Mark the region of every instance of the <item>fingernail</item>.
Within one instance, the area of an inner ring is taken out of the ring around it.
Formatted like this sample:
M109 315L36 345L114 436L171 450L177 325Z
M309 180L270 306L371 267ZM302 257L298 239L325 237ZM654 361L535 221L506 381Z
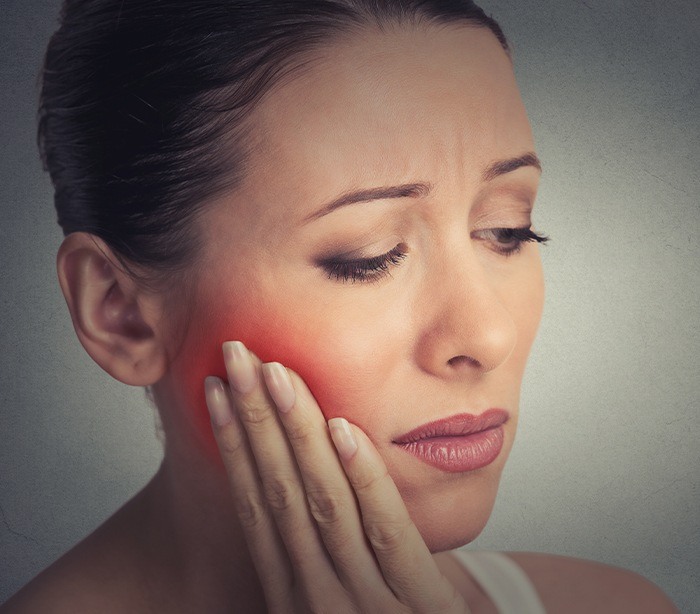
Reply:
M291 410L294 404L296 395L291 379L287 370L283 365L277 362L272 362L262 364L263 374L269 391L279 411L286 413Z
M222 426L232 421L233 417L231 413L230 404L222 380L213 376L209 376L205 378L205 395L207 404L212 422L219 426Z
M237 392L244 394L252 390L257 380L257 373L249 352L243 343L239 341L233 341L223 343L223 349L225 360L227 364L227 370L230 383Z
M355 437L350 428L349 424L345 418L339 417L329 419L328 423L332 439L339 454L343 459L348 460L354 455L358 447Z

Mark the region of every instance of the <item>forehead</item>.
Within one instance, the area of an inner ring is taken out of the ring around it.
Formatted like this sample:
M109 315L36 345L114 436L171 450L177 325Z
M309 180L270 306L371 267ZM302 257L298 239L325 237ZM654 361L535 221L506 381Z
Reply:
M260 143L251 156L248 175L242 186L248 197L264 196L277 202L283 194L286 207L297 206L307 212L315 205L347 189L397 182L421 180L439 183L443 175L461 174L464 181L477 180L486 164L497 158L519 155L532 149L532 136L509 58L493 34L485 28L459 25L395 28L386 31L368 30L344 37L322 49L290 80L270 91L250 117Z

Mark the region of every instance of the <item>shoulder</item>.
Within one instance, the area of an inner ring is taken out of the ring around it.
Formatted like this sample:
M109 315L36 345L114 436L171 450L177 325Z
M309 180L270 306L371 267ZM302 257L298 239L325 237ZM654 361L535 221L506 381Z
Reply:
M134 565L132 540L119 531L119 512L44 570L0 607L0 614L34 614L38 612L50 614L73 614L84 612L139 611L134 609L138 583L133 573Z
M634 612L638 614L677 614L678 610L661 589L643 576L625 569L593 561L560 555L524 552L504 552L523 569L533 583L548 612L565 612L569 614L597 612L604 613Z
M130 591L124 591L123 572L116 568L111 560L100 559L91 552L89 544L81 543L64 555L43 571L0 607L0 614L35 614L39 612L50 614L74 614L82 612L98 612L108 613L118 607L125 606L132 599Z
M0 614L29 614L39 612L58 614L88 611L89 607L96 605L89 599L88 590L91 584L72 569L73 565L64 556L39 574L0 607Z

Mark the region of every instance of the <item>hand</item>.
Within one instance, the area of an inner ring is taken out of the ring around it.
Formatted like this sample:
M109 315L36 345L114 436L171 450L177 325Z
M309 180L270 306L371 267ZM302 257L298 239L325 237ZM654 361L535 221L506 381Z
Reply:
M223 347L229 386L216 377L207 377L205 388L214 432L233 493L239 519L271 612L404 613L436 613L463 614L469 611L463 597L442 574L413 522L381 457L363 431L340 417L326 421L309 389L298 374L278 363L263 363L240 342L226 342Z

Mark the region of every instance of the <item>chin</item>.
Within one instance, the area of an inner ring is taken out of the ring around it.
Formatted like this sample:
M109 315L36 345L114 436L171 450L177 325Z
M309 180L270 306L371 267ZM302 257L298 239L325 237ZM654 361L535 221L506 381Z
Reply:
M488 509L468 512L460 516L459 512L453 513L443 512L444 520L438 521L435 517L427 518L425 522L415 522L430 552L434 553L456 549L473 541L481 534L489 519L493 505L487 505Z
M422 536L431 553L435 553L455 549L471 542L479 536L487 524L495 503L501 472L487 471L482 473L476 472L466 480L448 481L443 488L415 494L404 495L409 514Z

